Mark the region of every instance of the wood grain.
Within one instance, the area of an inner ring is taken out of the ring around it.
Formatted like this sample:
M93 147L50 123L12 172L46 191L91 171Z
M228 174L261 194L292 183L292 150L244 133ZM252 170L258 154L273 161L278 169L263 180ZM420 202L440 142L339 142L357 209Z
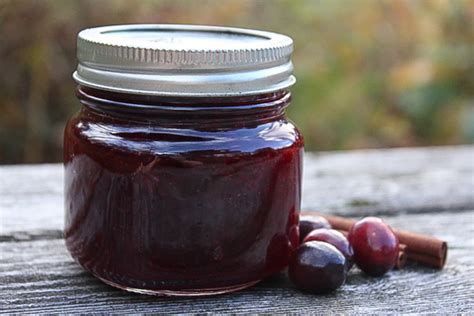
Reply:
M474 204L474 146L462 146L458 147L444 147L420 149L410 148L359 151L336 153L326 153L318 155L308 155L304 171L303 209L313 209L330 210L332 214L345 215L390 214L452 211L472 208Z
M356 269L352 272L346 284L335 293L323 296L310 295L299 292L289 282L285 274L279 274L247 290L217 297L185 299L151 297L128 293L106 286L82 270L68 255L62 238L63 210L62 165L0 166L0 313L90 313L94 312L115 313L192 313L216 312L225 313L410 313L468 313L474 310L474 187L474 146L433 148L380 150L313 154L306 154L304 177L303 208L330 212L334 214L356 216L375 214L383 215L395 227L435 235L448 241L450 248L446 268L440 272L412 265L402 271L393 271L382 278L368 278Z

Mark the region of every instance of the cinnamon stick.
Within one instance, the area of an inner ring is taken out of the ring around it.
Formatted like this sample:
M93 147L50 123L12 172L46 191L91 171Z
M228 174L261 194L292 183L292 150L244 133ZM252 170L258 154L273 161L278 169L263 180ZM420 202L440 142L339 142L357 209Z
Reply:
M418 262L420 264L434 268L438 269L442 269L445 264L446 258L447 257L435 257L422 254L413 252L407 252L407 257L409 260Z
M399 253L395 266L395 268L400 270L401 269L405 267L407 260L407 255L405 251L401 250L400 249Z
M394 233L398 236L401 245L405 245L406 259L416 261L421 264L435 268L442 269L445 265L447 254L447 243L444 241L434 237L397 229L394 229ZM312 212L305 212L301 215L318 215L326 218L334 229L348 232L352 226L356 221L354 220L342 217L323 214Z
M408 251L414 253L418 253L429 256L433 256L438 258L442 258L446 259L447 251L447 243L444 241L431 236L424 235L407 231L396 229L394 229L394 233L398 236L399 242L407 245Z

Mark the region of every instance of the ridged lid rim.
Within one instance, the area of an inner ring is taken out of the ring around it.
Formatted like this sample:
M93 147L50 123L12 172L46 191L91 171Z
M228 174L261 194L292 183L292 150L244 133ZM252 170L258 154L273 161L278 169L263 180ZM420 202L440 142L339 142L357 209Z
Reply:
M257 94L279 90L290 86L296 81L292 74L293 68L290 58L293 48L293 42L290 37L277 33L247 29L215 26L163 24L131 24L99 27L83 30L78 35L77 49L78 67L73 77L80 84L101 89L126 93L158 95L184 95L188 96L237 95ZM209 42L216 41L216 46L200 47L200 40ZM218 46L220 40L226 43L226 47ZM195 46L185 41L194 42ZM194 35L199 39L195 42Z

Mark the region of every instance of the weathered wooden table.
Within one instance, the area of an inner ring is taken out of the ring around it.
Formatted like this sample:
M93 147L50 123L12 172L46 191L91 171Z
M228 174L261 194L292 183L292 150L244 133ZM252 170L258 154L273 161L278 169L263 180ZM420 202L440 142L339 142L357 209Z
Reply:
M396 227L435 235L448 241L450 248L446 267L442 272L411 265L401 271L393 271L381 278L366 277L357 270L352 271L347 283L339 290L330 295L318 296L301 293L292 286L283 273L262 282L253 288L226 295L204 298L171 298L153 297L127 293L105 285L82 270L70 257L65 248L61 232L63 221L63 172L61 164L0 167L0 311L4 313L22 312L37 313L113 312L118 313L163 312L233 312L334 312L338 313L419 312L474 312L474 146L469 146L344 152L339 153L307 154L305 159L303 206L305 210L321 210L337 214L357 217L372 214L383 216Z

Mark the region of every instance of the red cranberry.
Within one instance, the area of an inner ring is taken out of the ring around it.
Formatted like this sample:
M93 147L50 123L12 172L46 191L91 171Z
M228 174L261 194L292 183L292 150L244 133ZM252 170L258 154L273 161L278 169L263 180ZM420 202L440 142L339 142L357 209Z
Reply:
M323 228L331 228L330 224L324 217L315 215L313 216L304 216L300 217L299 225L300 241L301 243L307 235L312 231L316 229Z
M324 228L320 228L322 229L317 229L310 232L305 238L303 242L304 243L311 241L319 241L326 242L336 247L346 258L347 270L349 270L353 265L353 251L352 247L347 239L343 234L336 230Z
M379 218L371 217L367 217L355 223L352 227L349 233L348 239L354 250L354 260L360 269L369 275L374 276L380 276L384 274L395 266L399 251L399 240L390 227Z
M346 260L340 251L330 244L318 241L311 241L301 245L297 250L290 261L288 272L289 278L296 286L302 290L314 293L326 293L334 290L341 286L345 281L346 277Z

